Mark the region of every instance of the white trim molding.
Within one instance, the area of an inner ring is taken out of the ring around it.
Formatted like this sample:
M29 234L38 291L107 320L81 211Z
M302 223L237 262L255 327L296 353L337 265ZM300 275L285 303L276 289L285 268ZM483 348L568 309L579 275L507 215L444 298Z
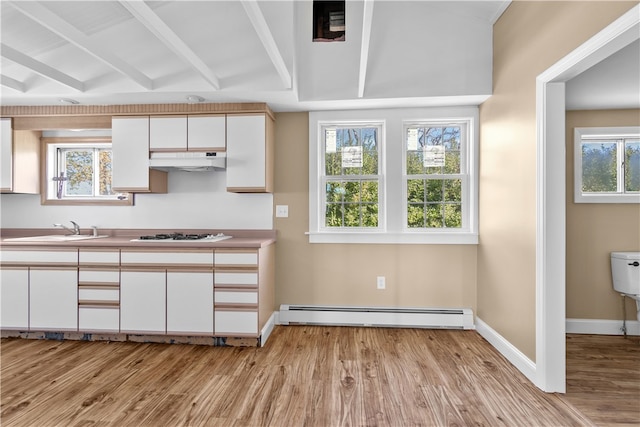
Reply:
M486 323L476 316L476 331L495 348L530 381L535 384L537 379L536 364Z
M564 393L566 388L566 325L564 301L566 297L565 262L566 229L565 206L566 201L565 188L565 103L564 93L566 81L574 77L640 38L640 5L637 5L538 76L536 80L537 175L536 274L536 385L544 391Z

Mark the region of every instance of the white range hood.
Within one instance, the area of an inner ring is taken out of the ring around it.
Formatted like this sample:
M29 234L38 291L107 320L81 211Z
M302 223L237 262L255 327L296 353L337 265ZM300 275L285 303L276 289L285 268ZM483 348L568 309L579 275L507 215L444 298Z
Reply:
M187 171L201 171L224 170L226 167L226 153L214 152L153 152L150 157L149 166L154 169L167 170L175 169Z

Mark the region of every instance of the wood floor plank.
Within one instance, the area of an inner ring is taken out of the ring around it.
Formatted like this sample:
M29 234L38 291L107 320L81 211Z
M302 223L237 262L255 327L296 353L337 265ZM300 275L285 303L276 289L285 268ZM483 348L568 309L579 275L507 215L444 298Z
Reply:
M636 404L640 395L640 342L573 336L567 338L568 394L543 394L474 331L298 326L277 326L265 348L248 348L121 342L92 342L3 339L0 345L0 421L3 426L97 426L101 427L142 426L331 426L542 426L639 425L640 409Z

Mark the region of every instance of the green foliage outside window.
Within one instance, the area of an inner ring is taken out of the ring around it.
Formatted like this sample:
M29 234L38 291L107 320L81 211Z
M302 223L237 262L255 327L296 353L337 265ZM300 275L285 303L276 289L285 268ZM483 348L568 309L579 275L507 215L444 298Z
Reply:
M461 174L461 128L456 125L446 127L417 127L416 137L415 146L407 145L406 159L407 187L407 228L462 228L462 179L451 176ZM444 166L434 166L425 161L425 147L439 146L444 147Z
M64 195L68 197L82 197L111 196L117 194L112 191L111 154L111 149L87 148L81 149L63 149L62 151L64 158L64 176L66 176L66 180L62 181L65 189ZM94 166L97 162L97 168Z
M374 228L379 226L378 139L378 127L348 128L330 128L331 132L335 131L335 146L327 144L327 132L325 128L325 140L324 170L326 178L326 196L325 227L355 227ZM350 167L345 167L343 161L345 149L351 147L360 147L362 155L362 166Z
M618 193L618 149L624 147L624 185L621 185L625 192L640 192L640 141L626 141L623 145L615 141L590 141L582 143L582 193Z

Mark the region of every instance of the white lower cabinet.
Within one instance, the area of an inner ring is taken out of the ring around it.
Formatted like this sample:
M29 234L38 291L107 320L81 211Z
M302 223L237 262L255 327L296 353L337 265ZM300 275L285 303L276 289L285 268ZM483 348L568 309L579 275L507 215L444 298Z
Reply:
M167 271L167 334L200 334L209 335L213 334L214 317L213 271L198 272L186 271Z
M258 314L257 310L247 309L245 310L237 308L216 308L215 315L215 331L216 335L224 336L227 335L236 336L248 335L255 336L258 332Z
M86 332L119 332L120 328L120 273L118 268L110 268L80 267L78 278L78 303L79 321L78 330Z
M29 312L29 320L30 330L78 331L78 300L77 288L78 272L77 268L52 268L44 267L40 268L34 267L30 269Z
M27 267L3 267L0 271L0 329L12 329L27 330L29 319L29 271Z
M120 277L120 332L139 333L166 333L166 270L152 271L140 271L122 270Z
M79 330L84 331L115 332L119 332L119 326L120 318L119 308L110 306L106 307L97 307L79 306Z

